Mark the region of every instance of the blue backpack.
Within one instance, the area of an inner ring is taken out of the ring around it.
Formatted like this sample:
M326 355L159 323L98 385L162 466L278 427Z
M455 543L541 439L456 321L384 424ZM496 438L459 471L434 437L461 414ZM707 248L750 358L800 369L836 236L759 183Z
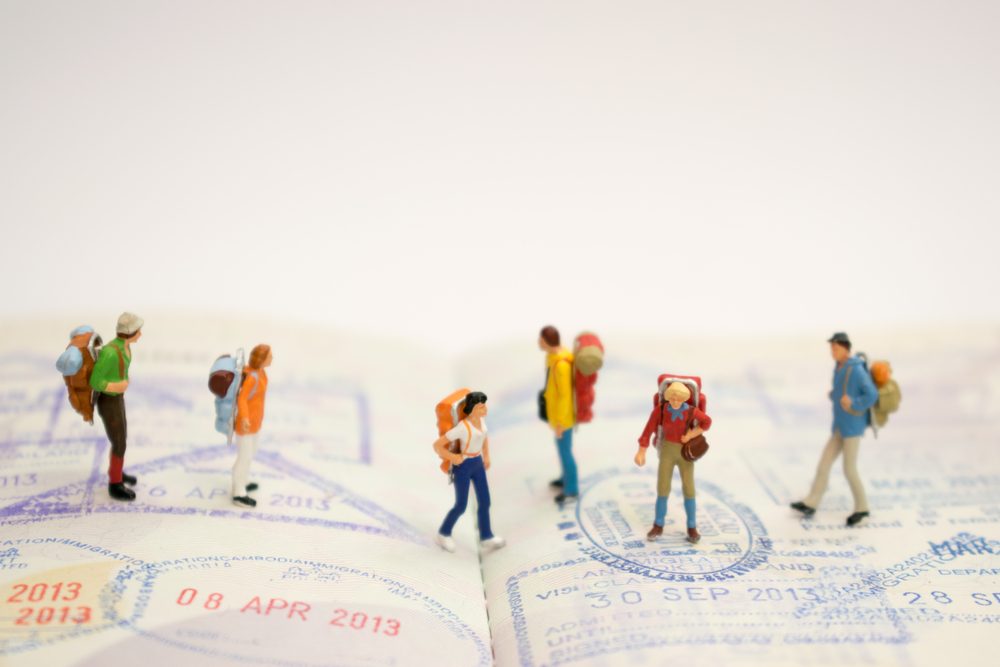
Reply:
M208 383L209 389L215 397L215 411L216 415L215 430L221 434L226 435L228 444L232 443L237 406L236 399L242 383L244 360L244 352L241 347L234 355L226 354L218 357L211 366ZM236 381L238 376L241 381Z

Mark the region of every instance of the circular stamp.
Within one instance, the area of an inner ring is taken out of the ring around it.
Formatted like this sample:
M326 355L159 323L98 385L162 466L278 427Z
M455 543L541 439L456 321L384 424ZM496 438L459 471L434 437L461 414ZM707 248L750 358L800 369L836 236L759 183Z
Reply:
M754 512L713 483L698 479L696 484L697 522L702 538L696 546L687 542L683 499L679 489L674 490L668 501L668 513L662 537L650 543L645 535L653 523L656 473L641 469L608 469L586 479L576 510L577 532L566 537L575 540L585 554L613 568L650 578L671 581L723 581L748 573L767 561L772 552L772 544L762 523Z
M431 655L445 647L457 664L488 665L493 661L489 641L452 610L414 586L371 569L275 555L230 555L205 555L157 562L123 570L106 590L105 613L112 615L115 608L135 610L115 619L118 625L135 633L134 639L117 645L105 656L110 660L130 644L147 653L152 641L160 651L180 650L186 654L176 656L183 664L212 665L231 662L300 666L330 664L331 659L342 665L396 664L402 651Z

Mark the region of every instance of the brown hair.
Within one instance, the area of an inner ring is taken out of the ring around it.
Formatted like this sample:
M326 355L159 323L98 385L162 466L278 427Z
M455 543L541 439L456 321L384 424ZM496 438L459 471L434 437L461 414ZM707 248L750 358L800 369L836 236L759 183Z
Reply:
M560 345L560 335L557 329L554 326L548 325L541 329L540 336L547 345L555 347Z
M271 350L270 346L266 344L258 344L251 351L248 364L250 368L255 369L261 368L261 364L266 360Z

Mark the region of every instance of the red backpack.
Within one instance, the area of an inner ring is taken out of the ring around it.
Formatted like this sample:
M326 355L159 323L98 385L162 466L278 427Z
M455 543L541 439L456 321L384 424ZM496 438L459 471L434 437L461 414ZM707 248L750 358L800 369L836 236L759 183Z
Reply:
M574 359L573 364L573 386L576 423L590 423L593 418L593 405L595 401L595 386L598 376L598 372L603 364L604 347L598 336L591 332L583 332L575 338L573 348Z
M666 373L658 376L658 390L653 399L653 405L661 410L661 418L658 424L662 422L662 413L665 403L663 399L663 393L670 384L676 381L686 385L691 392L691 398L686 402L690 405L695 406L703 412L706 412L707 397L701 390L701 378L697 376L685 376ZM657 445L662 440L662 427L658 425L657 432Z

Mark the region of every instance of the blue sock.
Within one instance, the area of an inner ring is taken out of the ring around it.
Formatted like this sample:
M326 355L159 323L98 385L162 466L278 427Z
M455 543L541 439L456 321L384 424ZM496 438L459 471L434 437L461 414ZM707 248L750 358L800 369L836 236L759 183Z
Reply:
M655 509L655 516L654 523L661 527L664 525L667 511L667 496L658 496L656 500Z
M695 498L684 498L684 505L687 518L687 527L692 528L696 527L696 502Z

